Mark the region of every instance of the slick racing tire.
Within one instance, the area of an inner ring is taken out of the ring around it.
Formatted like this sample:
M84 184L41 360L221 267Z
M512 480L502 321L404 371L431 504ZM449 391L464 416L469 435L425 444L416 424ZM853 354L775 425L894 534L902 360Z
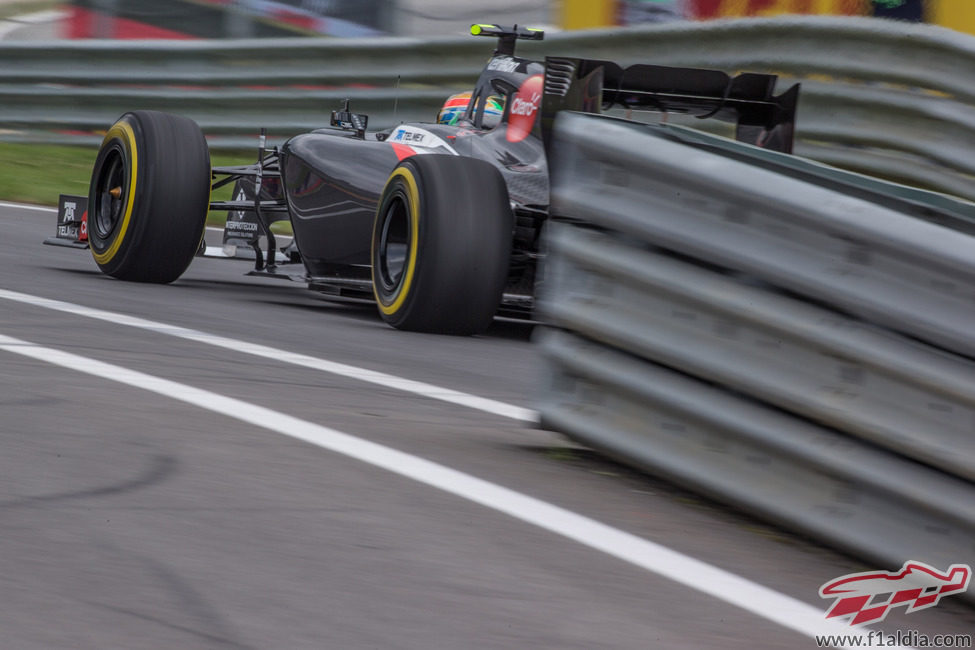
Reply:
M413 156L401 162L392 172L381 195L373 229L372 246L372 283L381 316L387 323L399 329L465 335L481 332L490 324L500 302L509 267L513 222L506 186L498 170L488 162L464 157L431 154Z
M177 279L185 271L201 244L209 206L211 169L208 146L197 124L185 117L152 111L135 111L123 115L107 132L94 165L89 191L89 244L96 263L105 274L124 280L167 284Z

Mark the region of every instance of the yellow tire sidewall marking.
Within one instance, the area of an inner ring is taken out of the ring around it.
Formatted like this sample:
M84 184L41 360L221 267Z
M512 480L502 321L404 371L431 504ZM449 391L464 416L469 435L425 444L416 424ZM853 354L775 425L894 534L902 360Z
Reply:
M374 294L381 312L388 316L392 316L401 308L408 297L415 272L418 246L419 204L419 195L417 183L412 171L406 167L398 167L392 173L384 189L383 196L392 182L398 177L402 178L408 189L409 217L410 225L410 243L406 270L398 292L392 303L388 305L384 304L376 288L376 268L372 268ZM375 251L371 257L375 260Z
M116 235L109 248L100 254L92 248L93 257L97 263L103 265L112 261L124 241L127 230L130 224L135 198L138 173L138 154L135 135L131 125L123 121L118 121L108 131L103 142L103 146L114 138L118 138L127 146L130 175L129 187L126 196L125 211Z

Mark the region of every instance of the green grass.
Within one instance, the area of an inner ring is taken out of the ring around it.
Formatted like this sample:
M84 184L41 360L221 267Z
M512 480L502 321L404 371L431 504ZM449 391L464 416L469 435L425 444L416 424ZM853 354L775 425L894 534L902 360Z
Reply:
M90 175L98 150L94 147L0 143L0 200L55 206L61 193L87 195ZM212 152L212 165L217 166L247 164L255 161L257 153L233 152ZM232 184L214 192L212 199L217 200L230 200L232 191ZM210 214L207 225L222 227L225 220L225 213ZM290 233L290 225L286 221L274 224L274 232Z
M92 148L46 145L0 143L0 199L5 200L53 206L57 205L59 193L87 195L89 178L97 150Z

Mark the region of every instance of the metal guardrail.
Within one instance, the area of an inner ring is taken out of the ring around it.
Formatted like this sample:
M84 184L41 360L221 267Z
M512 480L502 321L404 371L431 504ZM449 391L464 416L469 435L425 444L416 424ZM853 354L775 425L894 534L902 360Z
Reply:
M339 98L350 97L357 108L370 113L372 127L391 126L401 120L432 120L446 95L470 87L491 49L490 41L468 37L429 39L277 39L209 42L114 42L0 43L0 129L6 139L50 138L43 130L80 131L102 128L127 109L146 108L180 111L200 121L208 133L252 136L263 125L282 137L324 124ZM975 38L938 27L865 18L791 17L687 23L551 34L545 42L519 44L519 52L535 58L554 53L631 62L773 72L785 76L783 86L798 79L806 82L800 101L796 150L826 161L975 199L975 130Z
M604 171L553 196L553 201L572 200L574 215L625 230L639 237L762 277L773 278L778 286L805 294L861 316L895 322L904 333L975 356L975 339L972 334L975 312L971 289L975 276L973 242L956 231L930 224L858 198L831 191L827 198L810 199L805 182L739 162L739 183L729 185L726 166L707 166L708 157L689 156L681 144L652 144L676 158L647 165L646 152L637 146L613 148L614 162L602 160L606 153L601 144L585 137L574 145L576 151L593 157L593 167L604 164L614 169L617 160L653 177L653 182L640 185L635 175L629 188L615 188L611 174L607 186L602 183ZM652 221L634 220L628 215L648 184L662 189L680 187L679 195L670 190L653 202L667 208ZM696 217L692 221L684 217L691 210Z
M892 567L914 558L938 565L975 561L975 277L975 238L964 205L944 204L944 197L881 192L878 182L827 169L797 168L750 147L676 129L568 113L558 116L552 164L552 220L547 226L548 256L543 267L539 309L550 328L540 339L550 375L540 406L542 424L705 493Z

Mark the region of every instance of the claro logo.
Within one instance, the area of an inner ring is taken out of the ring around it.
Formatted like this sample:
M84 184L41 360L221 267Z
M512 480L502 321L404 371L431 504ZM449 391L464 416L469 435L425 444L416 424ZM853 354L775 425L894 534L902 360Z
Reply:
M543 88L543 75L533 75L523 83L513 98L509 118L509 123L505 138L510 142L519 142L525 139L531 132L535 124L541 103Z
M513 103L512 114L515 115L531 116L536 111L541 98L540 94L536 93L528 100L526 100L516 96Z

